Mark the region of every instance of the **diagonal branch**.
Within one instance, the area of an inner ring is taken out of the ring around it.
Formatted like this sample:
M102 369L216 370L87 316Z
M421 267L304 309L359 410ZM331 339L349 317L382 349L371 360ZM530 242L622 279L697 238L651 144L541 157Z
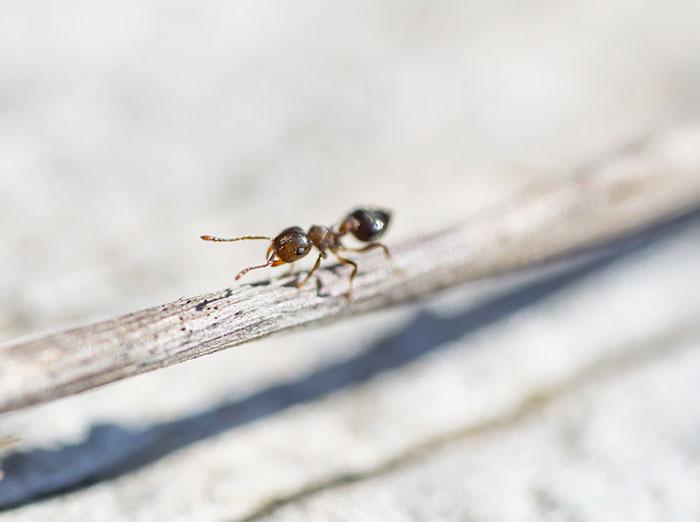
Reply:
M393 263L386 263L381 253L367 255L355 280L353 303L346 300L348 271L344 268L319 270L322 288L295 289L287 280L238 287L173 302L95 324L0 346L0 413L48 401L179 362L195 358L294 327L335 320L414 299L469 281L531 266L620 237L657 222L667 220L700 206L700 128L687 128L648 143L593 170L538 187L495 209L454 227L392 246Z

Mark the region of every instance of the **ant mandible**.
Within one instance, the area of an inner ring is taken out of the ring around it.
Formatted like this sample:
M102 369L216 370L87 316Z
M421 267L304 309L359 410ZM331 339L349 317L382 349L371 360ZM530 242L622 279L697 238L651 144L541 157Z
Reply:
M364 252L380 247L387 258L391 257L389 250L384 244L374 241L384 234L390 222L391 213L384 209L363 207L353 210L343 218L337 228L320 225L312 225L307 233L297 226L285 229L277 236L273 238L265 236L244 236L233 238L224 238L207 235L202 235L201 240L217 242L230 242L248 240L270 240L271 244L267 251L266 263L245 268L236 275L235 279L238 280L251 270L268 267L274 267L284 264L291 264L306 256L314 246L318 249L319 254L313 267L301 282L296 283L297 288L303 287L320 265L322 259L326 258L329 250L343 264L352 265L352 271L349 277L349 289L345 297L352 300L352 284L358 270L357 263L340 255L339 252ZM356 239L369 244L361 248L348 248L343 245L341 239L350 232Z

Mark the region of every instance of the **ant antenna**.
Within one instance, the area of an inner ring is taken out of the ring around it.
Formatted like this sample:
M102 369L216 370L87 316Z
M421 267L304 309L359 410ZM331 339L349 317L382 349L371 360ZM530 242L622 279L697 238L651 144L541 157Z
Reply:
M274 260L274 256L271 256L264 264L248 267L242 270L235 276L235 280L239 280L241 278L247 273L252 270L267 267L273 264Z
M246 240L268 240L272 241L272 238L265 236L244 236L233 238L224 238L208 235L203 235L199 237L203 240L215 242L232 242Z
M232 242L246 240L266 240L273 241L273 238L265 236L242 236L234 238L224 238L208 235L199 236L202 240L216 242ZM255 269L264 268L273 264L275 255L273 254L269 256L269 257L265 263L261 265L252 266L244 269L236 275L235 279L238 280L248 272ZM268 251L268 255L272 253L272 245Z

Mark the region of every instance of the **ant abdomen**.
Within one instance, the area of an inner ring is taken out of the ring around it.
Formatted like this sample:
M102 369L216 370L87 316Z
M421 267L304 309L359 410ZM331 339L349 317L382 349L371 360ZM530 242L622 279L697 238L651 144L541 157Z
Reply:
M359 208L350 213L344 222L354 221L353 225L348 227L353 236L359 240L365 242L371 242L381 237L388 227L391 217L391 213L383 209L365 208Z

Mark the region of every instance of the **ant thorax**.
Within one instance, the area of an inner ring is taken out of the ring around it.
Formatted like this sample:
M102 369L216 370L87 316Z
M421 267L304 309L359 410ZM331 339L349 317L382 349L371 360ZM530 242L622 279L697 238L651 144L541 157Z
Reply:
M329 228L329 227L321 225L312 225L309 230L308 235L311 241L319 251L324 252L329 249L334 251L339 245L338 235Z

